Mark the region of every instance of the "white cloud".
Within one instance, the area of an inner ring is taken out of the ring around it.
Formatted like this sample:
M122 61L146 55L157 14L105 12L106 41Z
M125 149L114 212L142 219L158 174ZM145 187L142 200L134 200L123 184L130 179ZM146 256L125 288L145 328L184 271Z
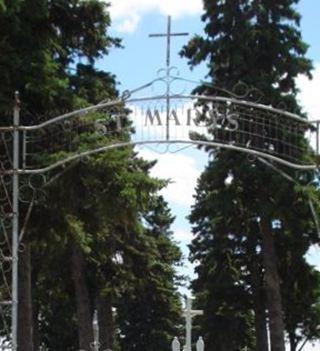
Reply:
M297 84L301 92L299 93L298 97L300 102L304 108L304 109L308 114L310 120L320 119L320 100L319 96L320 86L320 63L317 63L313 72L313 79L311 80L304 76L299 76L297 80Z
M194 201L193 196L195 189L196 182L201 172L196 165L196 160L182 153L170 153L160 154L154 151L147 149L142 149L139 155L148 160L158 160L158 162L152 170L151 175L157 177L164 179L171 179L171 183L166 188L161 191L166 200L177 205L190 207Z
M310 343L306 344L304 348L303 347L303 351L314 351L319 350L319 346L320 346L319 342L315 342L317 343ZM287 343L286 348L287 351L291 350L290 349L290 347Z
M320 269L320 250L318 245L315 245L311 247L306 255L307 261L311 264L315 266L319 271Z
M140 20L140 18L137 13L132 13L131 15L126 18L123 19L117 23L116 24L116 28L118 32L125 33L130 33L134 32L137 27Z
M192 232L190 230L182 229L184 228L179 228L174 231L174 239L178 241L184 242L188 242L189 244L193 238Z
M202 10L202 0L184 0L186 1L178 0L111 0L111 5L110 10L112 19L115 24L115 28L120 32L129 33L135 30L142 16L151 12L157 12L162 14L171 15L175 17L179 17L187 15L193 15L200 14Z

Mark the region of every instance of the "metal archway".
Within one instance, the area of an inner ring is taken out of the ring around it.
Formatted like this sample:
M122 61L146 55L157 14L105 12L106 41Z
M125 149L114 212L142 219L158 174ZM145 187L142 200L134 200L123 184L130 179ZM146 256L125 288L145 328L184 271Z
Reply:
M317 148L311 149L311 141L314 145L317 138L317 130L312 123L297 115L267 106L233 98L219 96L185 95L170 95L170 111L166 111L166 97L159 96L122 100L117 100L88 107L53 118L37 125L0 127L0 133L5 134L17 131L21 136L23 164L16 170L20 174L31 174L44 173L81 158L113 148L147 144L179 143L217 147L246 153L268 159L272 161L297 170L314 170L318 168L315 159L317 155ZM99 133L103 138L103 142L86 150L79 150L79 142L78 137L86 133ZM36 154L41 152L41 148L45 150L47 154L65 153L60 160L49 160L45 166L40 167L42 162L34 163ZM131 127L136 130L124 140L119 137L122 133L130 133ZM14 172L3 167L2 172L7 175ZM305 152L309 152L310 159L303 159ZM92 117L96 113L102 113L105 117ZM123 120L127 120L127 125L123 125ZM8 139L3 135L2 140Z
M5 243L10 245L9 255L1 250L0 265L2 276L7 285L8 298L1 302L1 307L11 309L12 350L16 348L17 333L18 291L18 256L20 231L19 226L19 176L24 175L45 174L87 157L116 148L152 144L185 144L221 148L249 154L271 163L285 166L298 170L317 170L316 158L319 150L319 122L314 125L298 115L255 102L245 100L245 95L237 95L222 89L216 89L221 95L216 96L171 94L169 89L167 94L148 97L133 98L131 93L125 93L120 99L91 106L58 116L34 125L20 125L20 104L17 96L14 111L13 125L0 128L0 147L3 152L0 162L0 211L1 229L5 239ZM11 286L7 278L8 272L3 271L4 263L9 263L11 272ZM42 160L38 157L45 150L47 160ZM143 89L164 78L159 78L141 88ZM93 142L87 135L97 135ZM181 78L171 77L171 82ZM11 240L8 233L10 229L12 233ZM305 159L306 151L309 157Z

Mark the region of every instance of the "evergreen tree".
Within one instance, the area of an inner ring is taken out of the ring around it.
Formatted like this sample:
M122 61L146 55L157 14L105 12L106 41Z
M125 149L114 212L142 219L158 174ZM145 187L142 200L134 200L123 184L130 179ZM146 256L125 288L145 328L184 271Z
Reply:
M75 65L79 56L88 59L92 72L94 60L107 52L110 47L119 43L109 36L106 30L110 23L110 18L105 4L99 1L53 1L37 0L23 1L4 1L0 15L0 29L2 37L0 48L0 74L3 84L0 90L0 109L5 114L11 110L13 91L19 90L21 94L22 106L22 120L26 123L35 123L37 116L46 115L49 110L69 110L76 107L85 97L80 98L74 94L72 79L74 75L70 69L70 65ZM31 275L29 237L25 236L25 250L21 252L19 284L19 349L32 350L32 328ZM110 75L106 75L111 86L104 92L108 95L112 90L112 96L116 95L114 80ZM8 124L11 119L11 115L7 120L3 119L1 123Z
M191 260L197 263L196 272L199 277L191 284L197 296L198 304L204 309L204 315L201 319L201 332L205 338L207 347L218 350L240 350L246 347L252 348L254 341L253 332L254 322L252 311L254 302L250 299L250 289L248 269L246 258L247 252L247 240L243 237L247 226L243 221L242 204L236 199L233 193L241 189L233 189L225 185L225 180L228 176L228 172L224 167L224 163L217 161L213 161L208 166L198 181L196 200L190 218L195 236L191 246ZM235 161L234 157L230 159L230 164Z
M129 150L118 150L118 153L107 153L77 168L78 177L74 177L74 170L67 174L49 192L50 204L37 210L46 215L43 222L38 219L37 212L34 217L36 222L33 226L37 240L37 246L42 245L45 249L37 254L36 259L41 261L46 259L48 268L38 273L36 291L40 294L38 302L40 319L39 332L40 343L51 349L60 349L69 348L73 350L86 347L92 340L92 318L94 310L98 310L100 333L100 341L103 347L110 348L114 346L115 327L112 312L112 306L116 306L118 298L134 284L130 254L138 250L134 245L136 241L135 236L142 232L139 214L148 208L151 194L163 183L148 177L147 172L151 165L141 160L128 158ZM55 287L51 285L50 272L60 260L66 263L59 286L58 293L61 289L64 293L56 296ZM57 302L60 297L64 307L64 301L72 301L68 309L61 313L60 324L52 324L52 309L57 308ZM66 333L57 340L55 336L65 329L71 320L71 324L79 328L79 344ZM53 288L53 301L46 301L45 292ZM49 231L52 243L46 238L36 234ZM63 192L56 192L57 187L67 189ZM83 196L78 197L79 191Z
M172 234L170 227L174 219L162 197L155 197L151 206L144 214L145 227L142 233L134 235L131 239L132 245L135 249L131 254L132 267L134 278L134 285L120 298L118 308L119 331L121 335L120 344L122 350L139 350L143 349L158 350L169 350L173 336L177 334L179 325L181 321L181 308L176 288L177 288L178 278L174 268L181 262L181 253L178 247L172 241Z
M146 271L142 278L155 277L156 273L162 273L154 287L154 298L158 301L166 301L166 308L158 309L157 318L165 323L162 332L153 338L155 343L165 345L173 326L170 320L175 321L179 307L173 282L175 274L171 267L179 258L179 252L171 242L167 233L156 238L156 231L144 226L146 213L156 211L153 198L164 183L149 176L151 164L138 158L131 147L98 155L85 162L81 162L66 170L56 181L46 188L46 201L34 209L24 240L25 250L21 253L19 285L19 350L30 351L42 346L52 350L65 350L90 349L90 344L93 340L92 321L94 310L98 310L101 343L103 348L114 348L116 342L114 338L116 327L112 310L122 296L135 289L138 268L132 260L142 248L147 259ZM16 0L0 2L0 29L2 36L0 47L0 74L3 84L0 90L0 111L11 111L12 91L19 90L21 94L23 122L32 124L45 117L117 97L115 78L109 73L98 71L94 65L96 59L108 53L110 48L119 45L119 41L109 36L107 30L110 24L108 9L104 1L60 0ZM69 132L68 137L76 140L77 151L105 145L116 138L129 141L130 135L130 125L126 131L111 135L99 135L90 127L76 136ZM66 156L65 152L47 156L45 142L35 162L40 163ZM93 122L103 117L114 132L116 127L111 115L96 113L83 117ZM170 222L166 210L159 210L159 216ZM144 332L151 334L152 325L148 325ZM160 253L162 248L168 249L168 254ZM128 334L134 335L133 324ZM165 260L162 268L161 257Z
M212 169L211 188L212 196L209 192L202 196L209 202L214 195L215 200L210 208L211 213L201 213L205 208L201 197L196 204L191 217L196 225L195 232L198 236L192 244L193 257L199 257L203 249L203 262L212 249L206 249L198 243L213 236L216 246L216 237L222 234L235 236L241 242L248 241L244 253L251 256L243 261L246 273L251 271L249 278L253 287L253 280L262 282L261 272L264 272L263 279L265 287L272 351L284 351L284 322L283 315L285 302L288 297L281 293L280 260L276 259L284 253L277 251L277 242L281 240L274 226L275 220L281 218L281 234L290 233L289 240L297 240L294 229L297 218L292 215L293 204L302 200L303 206L299 208L302 213L310 212L307 205L307 199L301 195L294 185L257 162L250 163L246 157L225 151L211 151L215 157L213 164L208 166L207 173ZM299 112L300 108L296 101L297 88L294 81L298 74L306 74L310 76L311 64L305 57L307 46L302 40L299 25L300 17L294 7L298 0L271 1L261 0L222 1L204 1L205 13L202 18L205 23L205 38L195 36L183 50L182 54L189 58L192 66L206 60L209 70L208 75L215 85L231 90L234 85L240 81L255 87L262 93L262 103L275 106L284 105L288 110ZM308 248L315 239L313 227L308 220L304 226L300 225L300 236L308 236ZM232 188L227 197L219 197L220 193L226 194L224 182L230 174L233 180ZM241 205L241 217L236 210L222 212L227 206L226 201L234 202L237 207ZM257 346L262 345L266 350L266 343L260 340L267 334L256 329ZM197 90L210 94L211 89L206 84ZM214 278L209 267L203 267L204 272L208 272L214 286ZM242 273L239 279L234 285L244 284L244 278ZM264 309L255 308L256 317L264 313ZM286 254L294 255L287 241ZM256 302L258 289L251 289ZM202 281L206 274L201 272L197 281ZM204 186L205 178L199 185L199 192ZM316 284L312 284L308 293L316 288ZM302 222L307 221L299 214L298 219ZM223 233L217 223L226 228ZM305 251L299 253L302 262ZM233 247L229 247L232 253L238 252ZM204 227L209 222L209 230ZM287 284L285 279L281 285ZM296 276L295 282L300 278ZM215 167L221 167L220 171Z

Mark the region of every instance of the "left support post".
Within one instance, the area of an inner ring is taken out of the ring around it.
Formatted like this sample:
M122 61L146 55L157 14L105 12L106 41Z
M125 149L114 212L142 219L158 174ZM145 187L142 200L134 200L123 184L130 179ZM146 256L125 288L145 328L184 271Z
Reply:
M14 128L13 133L13 157L12 202L12 350L16 351L18 347L17 343L18 337L18 271L19 225L19 169L20 147L19 125L20 123L20 106L19 93L16 91L15 96L14 110L13 117L13 124Z

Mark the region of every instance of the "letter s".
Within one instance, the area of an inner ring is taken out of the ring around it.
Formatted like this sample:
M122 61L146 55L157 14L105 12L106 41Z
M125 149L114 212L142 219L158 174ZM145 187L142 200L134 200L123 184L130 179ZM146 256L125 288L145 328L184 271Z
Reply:
M238 119L238 115L234 113L232 114L228 114L226 117L230 125L230 127L229 127L231 131L235 131L239 129L239 124L237 120Z

